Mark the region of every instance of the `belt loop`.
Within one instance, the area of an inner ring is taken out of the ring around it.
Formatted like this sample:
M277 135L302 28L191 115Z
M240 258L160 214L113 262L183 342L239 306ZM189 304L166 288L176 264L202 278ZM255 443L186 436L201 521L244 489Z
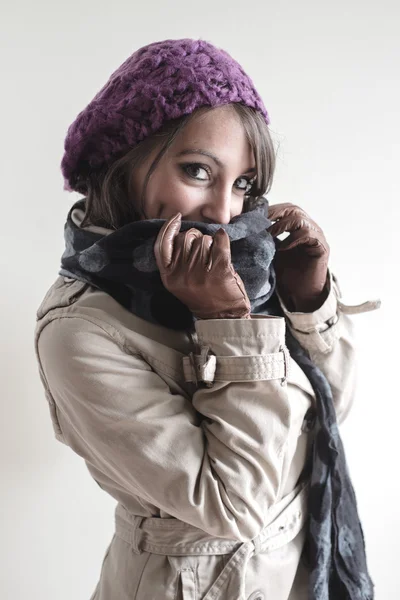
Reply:
M133 518L131 534L132 534L131 539L131 543L133 551L137 554L141 554L143 551L139 546L141 539L141 530L139 529L143 521L144 517L138 516L134 516Z

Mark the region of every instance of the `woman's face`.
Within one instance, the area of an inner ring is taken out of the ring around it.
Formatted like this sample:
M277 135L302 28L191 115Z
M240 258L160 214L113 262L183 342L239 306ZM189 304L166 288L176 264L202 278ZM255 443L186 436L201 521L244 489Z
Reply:
M240 120L233 107L223 106L195 117L178 136L161 160L150 178L147 186L145 198L145 218L154 218L167 219L179 211L182 215L182 220L226 224L235 216L242 212L245 192L250 189L249 182L254 178L256 171L254 155ZM139 204L146 174L159 150L158 147L135 172L133 177L134 195Z

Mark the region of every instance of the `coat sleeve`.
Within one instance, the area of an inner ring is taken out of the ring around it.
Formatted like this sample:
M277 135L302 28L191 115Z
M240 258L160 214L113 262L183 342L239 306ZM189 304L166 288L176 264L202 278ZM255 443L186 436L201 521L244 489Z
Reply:
M357 313L372 310L380 307L380 301L369 301L353 307L345 305L341 300L342 296L337 277L328 269L328 276L329 293L324 303L315 311L310 313L292 312L288 310L281 296L277 293L282 308L290 331L309 353L312 360L322 371L331 385L338 423L342 423L346 418L355 399L358 372L357 351L357 341L353 319L346 313Z
M259 534L265 525L268 510L277 498L287 455L285 451L290 438L296 440L299 433L293 425L287 385L279 379L261 380L249 368L246 381L232 383L228 381L216 382L211 388L197 389L191 400L178 393L172 393L170 387L150 366L143 357L124 347L117 331L115 337L96 323L80 316L56 318L42 328L37 345L37 352L43 383L59 414L66 443L89 463L112 479L118 488L145 499L173 516L204 530L215 536L246 541ZM266 317L249 320L197 321L196 326L201 340L220 356L250 357L277 353L285 338L285 320L281 317ZM193 407L205 417L200 423Z

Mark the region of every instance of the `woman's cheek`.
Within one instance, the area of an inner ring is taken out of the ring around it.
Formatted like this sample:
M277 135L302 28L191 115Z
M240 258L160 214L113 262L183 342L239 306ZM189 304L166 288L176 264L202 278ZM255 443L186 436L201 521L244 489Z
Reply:
M197 215L201 206L204 201L204 190L198 189L181 182L178 182L172 185L169 185L164 198L163 216L160 218L168 218L178 211L182 213L183 218L187 217L190 215Z

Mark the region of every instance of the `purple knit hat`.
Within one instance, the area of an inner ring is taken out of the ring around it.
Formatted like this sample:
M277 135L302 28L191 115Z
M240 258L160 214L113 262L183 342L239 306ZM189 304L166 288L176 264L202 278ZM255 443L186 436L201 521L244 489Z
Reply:
M89 172L110 166L112 162L123 155L138 143L161 128L165 121L189 114L201 106L218 106L230 103L242 103L259 111L269 125L269 117L262 100L255 89L252 81L239 64L226 52L203 40L180 39L156 42L138 49L112 74L105 85L69 127L64 145L65 151L61 165L65 190L72 191L78 188L79 192L86 193L85 181Z

